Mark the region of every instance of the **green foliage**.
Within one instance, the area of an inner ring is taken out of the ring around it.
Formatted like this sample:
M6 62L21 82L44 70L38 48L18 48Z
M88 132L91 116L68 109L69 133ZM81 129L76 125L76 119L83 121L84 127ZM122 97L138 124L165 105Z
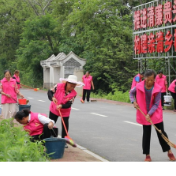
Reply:
M13 125L12 119L5 119L0 122L0 161L4 162L7 161L11 162L12 161L47 161L47 159L46 155L44 151L44 146L39 142L34 143L30 141L29 134L28 136L27 132L23 131L21 126L19 127L14 127Z
M104 99L117 101L130 103L129 95L129 91L124 92L124 93L121 91L115 90L114 93L111 93L111 92L107 94L105 92L99 91L98 94L92 93L91 94L91 98L100 98Z

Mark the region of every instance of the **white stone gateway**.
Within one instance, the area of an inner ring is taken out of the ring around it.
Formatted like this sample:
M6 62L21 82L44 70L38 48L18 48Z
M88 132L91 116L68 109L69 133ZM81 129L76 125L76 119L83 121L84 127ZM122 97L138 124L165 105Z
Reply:
M43 68L43 87L49 89L59 82L59 78L66 78L70 75L73 74L77 76L79 81L82 81L83 69L83 67L86 63L86 59L83 59L79 57L74 53L71 51L67 56L64 52L59 53L56 57L54 54L49 57L48 59L40 61L40 64Z

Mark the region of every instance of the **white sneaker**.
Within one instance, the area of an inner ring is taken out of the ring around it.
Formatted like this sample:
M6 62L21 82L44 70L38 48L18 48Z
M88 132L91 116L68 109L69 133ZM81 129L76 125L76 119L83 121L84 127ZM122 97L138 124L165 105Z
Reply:
M69 145L65 144L65 148L68 148L68 146Z

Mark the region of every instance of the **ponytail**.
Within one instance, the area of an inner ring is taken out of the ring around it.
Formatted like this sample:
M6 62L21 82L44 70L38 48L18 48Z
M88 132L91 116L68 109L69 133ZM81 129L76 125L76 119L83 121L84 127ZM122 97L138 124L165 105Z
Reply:
M30 112L31 114L30 110L26 109L21 110L23 111L18 111L15 116L14 118L18 120L21 120L25 117L29 116Z

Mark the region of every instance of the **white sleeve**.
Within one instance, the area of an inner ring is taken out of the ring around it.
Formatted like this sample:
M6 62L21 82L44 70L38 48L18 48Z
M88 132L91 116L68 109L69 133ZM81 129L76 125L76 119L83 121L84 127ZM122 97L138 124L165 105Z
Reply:
M53 122L55 126L55 122L52 120L40 114L38 114L38 118L41 123L44 124L51 122Z

